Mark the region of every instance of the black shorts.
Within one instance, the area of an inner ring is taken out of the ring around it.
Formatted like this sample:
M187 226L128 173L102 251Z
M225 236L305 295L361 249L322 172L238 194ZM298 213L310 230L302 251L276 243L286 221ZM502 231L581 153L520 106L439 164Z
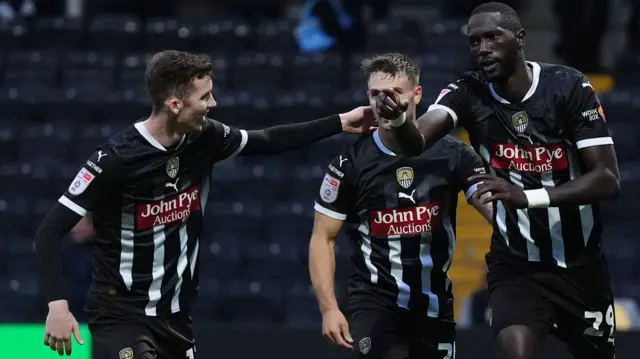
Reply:
M130 315L98 314L90 313L89 328L92 334L94 358L101 359L195 359L195 344L190 317L181 313L175 313L167 318L151 317L139 315Z
M614 358L615 319L614 300L610 284L610 279L605 259L603 257L588 264L567 268L543 268L535 264L510 264L488 260L488 270L487 278L489 293L490 324L496 336L504 328L514 325L524 325L533 330L541 341L551 332L567 345L575 359L590 358Z
M365 359L455 359L455 322L442 320L427 317L426 314L417 314L399 307L393 308L360 303L352 303L350 307L350 332L354 340L353 349L357 357Z

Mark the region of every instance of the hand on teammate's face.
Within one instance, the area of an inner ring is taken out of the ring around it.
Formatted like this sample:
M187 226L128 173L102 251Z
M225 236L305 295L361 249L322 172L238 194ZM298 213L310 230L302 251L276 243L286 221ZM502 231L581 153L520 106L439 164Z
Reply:
M50 347L53 351L57 351L60 356L66 355L68 356L72 354L71 333L75 338L76 342L81 345L85 344L80 334L79 325L75 318L68 309L68 304L64 301L57 301L58 303L54 302L50 303L50 307L45 326L45 330L44 345Z
M488 174L479 174L469 177L469 182L483 182L478 185L478 190L474 193L475 199L480 199L484 194L489 193L489 196L480 200L482 204L485 204L496 201L502 201L515 207L516 208L528 208L528 201L523 189L517 187L505 180L496 176Z
M350 111L339 115L342 123L343 131L346 132L360 134L370 133L376 129L376 122L374 114L373 116L373 111L370 106L361 106Z
M374 97L373 106L374 110L379 117L388 120L397 118L408 109L409 101L403 98L393 89L384 89L382 90L370 90L370 96Z
M349 326L347 320L340 310L336 309L323 314L323 321L322 328L324 337L331 342L345 348L352 349L353 340L349 332Z

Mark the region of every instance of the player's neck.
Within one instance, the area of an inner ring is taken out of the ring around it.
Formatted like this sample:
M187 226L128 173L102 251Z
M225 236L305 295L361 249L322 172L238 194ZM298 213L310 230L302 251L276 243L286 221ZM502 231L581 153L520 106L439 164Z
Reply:
M386 129L379 128L378 131L380 140L385 147L389 149L395 153L400 153L400 148L397 144L397 142L392 134L390 130Z
M143 122L143 124L151 136L163 146L166 147L171 147L179 143L184 135L184 134L177 130L172 121L164 114L152 114L148 119Z
M513 103L520 102L525 96L531 87L533 82L533 69L524 60L520 61L517 61L513 74L506 82L493 84L496 92L499 95Z

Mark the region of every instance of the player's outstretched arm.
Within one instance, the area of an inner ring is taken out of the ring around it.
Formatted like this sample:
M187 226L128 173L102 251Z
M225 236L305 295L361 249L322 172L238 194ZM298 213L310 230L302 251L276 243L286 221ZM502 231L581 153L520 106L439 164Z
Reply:
M346 348L353 348L347 320L339 309L335 293L335 245L336 239L343 225L343 221L316 211L313 231L309 248L309 267L310 275L323 319L323 334L327 340Z
M247 143L238 155L253 155L276 154L301 148L312 144L321 140L343 132L362 134L372 132L375 121L370 106L362 106L345 113L311 121L291 124L281 125L259 130L247 130Z
M413 121L407 121L406 114L406 107L399 95L392 88L379 93L377 96L375 109L382 118L388 119L391 126L391 131L402 153L406 156L417 156L447 134L455 127L457 119L456 113L449 107L437 103L442 99L443 93L438 99L435 104L431 105L426 113L421 116L417 121L417 127ZM455 99L454 95L450 95L452 104ZM461 97L456 94L455 97Z

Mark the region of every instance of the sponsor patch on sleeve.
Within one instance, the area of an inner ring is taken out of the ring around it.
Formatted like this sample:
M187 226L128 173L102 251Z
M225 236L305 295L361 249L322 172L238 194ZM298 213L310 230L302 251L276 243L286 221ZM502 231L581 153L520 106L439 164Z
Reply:
M326 203L332 203L336 200L338 196L338 192L340 184L340 180L337 179L326 173L319 193L322 200Z
M78 195L84 192L91 182L94 180L95 176L85 168L82 168L78 173L72 182L68 190L70 194L74 195Z

